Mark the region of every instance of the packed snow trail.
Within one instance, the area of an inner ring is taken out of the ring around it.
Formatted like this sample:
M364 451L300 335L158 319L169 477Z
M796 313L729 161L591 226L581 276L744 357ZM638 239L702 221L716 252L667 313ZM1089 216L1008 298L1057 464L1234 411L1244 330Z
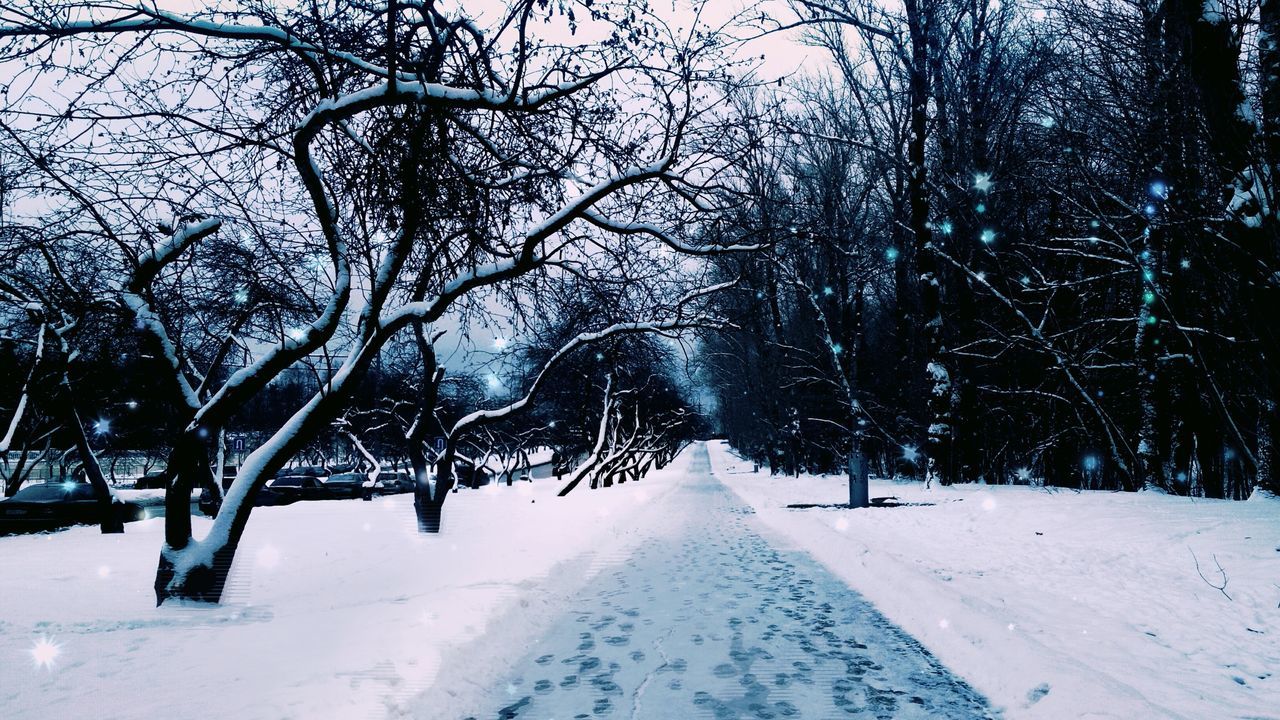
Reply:
M748 509L710 473L706 446L693 447L688 479L663 501L673 514L621 568L602 574L581 591L566 613L492 691L489 705L472 712L471 719L572 720L604 717L637 720L684 718L734 719L871 717L896 718L977 718L994 716L984 700L852 590L804 554L776 549L750 525Z

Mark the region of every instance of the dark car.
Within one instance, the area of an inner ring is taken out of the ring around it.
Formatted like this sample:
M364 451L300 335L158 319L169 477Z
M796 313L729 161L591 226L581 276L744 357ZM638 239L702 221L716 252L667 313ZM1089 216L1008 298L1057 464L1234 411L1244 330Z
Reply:
M339 473L331 476L323 481L333 498L360 498L364 493L364 485L368 480L368 473Z
M281 480L286 480L284 484L277 486L274 490L271 486L260 488L254 499L254 506L275 506L288 505L303 499L315 499L302 497L300 483L294 483L301 478L281 478L271 481L272 485ZM222 496L217 496L211 487L205 487L201 492L198 503L199 510L208 517L215 517L222 504ZM222 485L224 495L230 489L235 477L224 477ZM316 478L306 478L312 481Z
M224 468L221 484L222 488L222 495L215 495L213 488L207 486L201 490L198 502L199 510L208 517L215 517L221 505L222 498L234 482L236 478L236 468L229 466Z
M306 476L318 478L323 478L330 475L330 471L324 467L318 466L295 466L297 467L283 468L276 473L277 478L301 476Z
M162 471L147 473L134 482L134 489L142 490L147 489L166 489L167 485L167 480L166 473Z
M268 496L264 501L263 492L259 493L256 504L260 505L269 504L287 504L301 500L322 500L335 498L333 491L326 487L325 483L316 477L298 475L277 478L269 482L263 490ZM273 495L280 497L269 497Z
M90 484L77 482L56 482L29 486L20 490L12 497L0 502L0 534L49 530L77 524L96 524L102 521L101 509ZM112 505L112 510L124 523L146 518L146 510L140 504L116 500Z

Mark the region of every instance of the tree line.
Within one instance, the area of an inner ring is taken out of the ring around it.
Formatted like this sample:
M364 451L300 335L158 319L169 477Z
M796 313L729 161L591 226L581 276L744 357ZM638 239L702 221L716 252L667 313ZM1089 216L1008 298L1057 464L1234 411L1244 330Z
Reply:
M1215 498L1245 499L1257 487L1277 490L1275 463L1277 352L1274 312L1280 287L1272 181L1280 119L1276 2L1221 3L1196 0L905 1L898 7L862 0L795 1L791 21L757 18L765 32L802 23L807 41L834 69L798 81L784 96L754 94L740 100L768 117L742 182L730 232L762 239L771 251L716 261L723 277L741 277L745 293L722 296L717 309L738 328L706 336L707 376L718 400L720 420L732 444L777 472L848 470L852 482L873 471L937 482L1039 482L1066 487L1134 490L1148 488Z

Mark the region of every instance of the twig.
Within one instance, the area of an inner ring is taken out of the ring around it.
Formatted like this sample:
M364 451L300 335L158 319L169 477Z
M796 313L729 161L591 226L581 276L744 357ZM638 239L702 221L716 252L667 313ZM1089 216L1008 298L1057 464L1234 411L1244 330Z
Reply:
M1206 584L1222 593L1229 601L1233 601L1230 595L1226 593L1225 588L1228 582L1228 576L1216 558L1216 553L1212 556L1218 571L1220 573L1222 581L1221 585L1217 585L1207 579L1207 578L1201 570L1198 560L1193 550L1188 545L1188 549L1193 558L1197 572L1201 578Z

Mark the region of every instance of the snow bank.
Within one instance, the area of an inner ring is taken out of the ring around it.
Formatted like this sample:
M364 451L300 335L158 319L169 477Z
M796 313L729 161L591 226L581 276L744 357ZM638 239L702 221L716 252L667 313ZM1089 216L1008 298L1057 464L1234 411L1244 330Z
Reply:
M149 506L164 505L166 491L162 489L146 489L140 490L124 488L112 488L114 495L121 500L133 502L143 506ZM201 490L192 490L191 497L193 501L198 500Z
M763 522L832 569L1013 718L1280 718L1280 596L1280 503L1195 500L1151 494L1050 492L1023 487L965 486L926 490L921 485L872 480L871 494L932 505L852 510L840 508L786 509L792 503L837 504L848 501L845 477L779 478L756 472L720 442L709 446L715 474L754 507ZM1226 597L1200 578L1192 552L1208 580L1221 584L1215 559L1227 573Z
M375 718L431 707L430 717L459 718L552 619L565 611L564 599L602 569L625 559L638 539L634 524L662 522L660 499L680 481L684 458L637 483L555 499L557 483L522 483L457 493L446 503L444 533L429 537L417 533L410 494L360 501L311 502L253 511L222 607L155 607L151 586L163 533L162 519L130 523L124 535L102 536L95 527L0 539L0 657L6 674L0 695L4 718L91 717ZM207 531L210 521L195 517L197 535Z

